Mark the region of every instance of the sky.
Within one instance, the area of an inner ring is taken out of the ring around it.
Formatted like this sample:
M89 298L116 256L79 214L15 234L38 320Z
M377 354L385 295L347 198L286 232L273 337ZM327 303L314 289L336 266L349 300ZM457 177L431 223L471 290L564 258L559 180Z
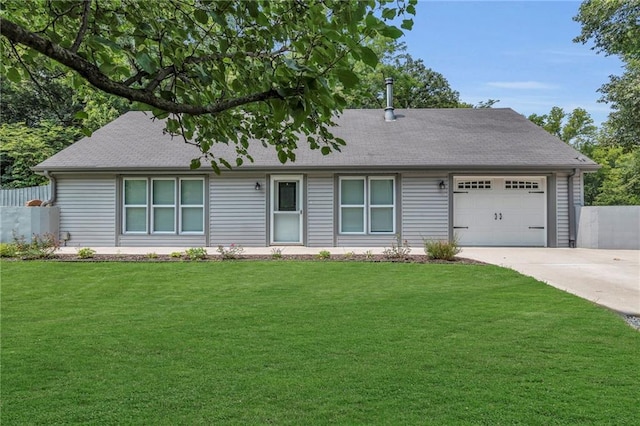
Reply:
M596 90L609 80L609 76L622 74L621 61L615 56L606 56L591 49L592 45L585 45L571 41L581 32L581 25L571 19L577 14L581 1L457 1L419 0L413 28L401 40L405 42L412 57L422 59L426 66L442 74L453 89L459 92L461 100L473 104L490 99L500 100L494 107L511 108L524 115L548 113L553 106L559 106L568 112L579 106L588 111L598 126L606 120L609 110L608 104L597 102L601 95Z

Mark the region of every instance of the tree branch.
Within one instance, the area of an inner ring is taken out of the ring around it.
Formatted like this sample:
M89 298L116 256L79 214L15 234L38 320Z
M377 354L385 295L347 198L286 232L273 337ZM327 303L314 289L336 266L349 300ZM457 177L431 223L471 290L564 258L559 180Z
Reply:
M157 97L151 92L144 89L134 89L120 82L113 81L101 72L99 68L76 53L64 48L37 34L33 33L6 19L0 17L0 33L14 43L26 46L76 71L91 84L102 91L134 101L143 103L168 112L178 114L184 113L192 115L216 114L235 107L256 102L283 98L278 89L272 89L206 105L192 105L174 102ZM283 88L291 96L296 96L303 93L303 88L299 87Z
M69 50L74 53L78 53L77 52L80 46L85 33L88 27L89 16L90 12L91 0L84 0L84 5L82 17L82 23L75 40L73 44Z

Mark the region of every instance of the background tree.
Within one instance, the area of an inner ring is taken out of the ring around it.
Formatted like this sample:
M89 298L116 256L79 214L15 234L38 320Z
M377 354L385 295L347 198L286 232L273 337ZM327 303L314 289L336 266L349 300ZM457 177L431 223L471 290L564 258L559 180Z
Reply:
M441 74L427 67L422 59L416 59L406 52L406 44L384 37L376 37L368 42L368 46L375 52L380 59L379 65L373 68L355 65L353 70L360 78L360 84L346 97L348 108L384 108L386 104L385 78L390 77L394 78L394 106L398 108L448 108L473 107L473 105L461 101L459 93L450 87L449 81ZM488 100L477 107L490 107L498 101Z
M581 34L573 40L585 44L590 41L594 42L594 49L609 55L618 55L624 63L624 71L622 76L612 76L609 82L601 87L599 91L603 94L601 101L610 103L612 111L606 124L608 139L602 142L622 146L627 152L640 145L640 0L587 0L581 4L578 15L574 19L582 24Z
M34 174L30 168L74 142L81 136L81 131L77 127L60 125L46 120L33 127L26 126L25 123L7 123L0 125L0 165L2 169L1 182L2 188L16 188L41 185L48 181L45 177Z
M1 80L0 117L0 183L3 188L16 188L46 183L46 178L37 175L31 171L32 167L81 138L84 132L93 131L113 120L128 108L126 100L94 90L87 86L81 86L78 90L74 90L70 78L41 78L37 84L30 79L16 83L6 79Z
M596 135L597 128L594 124L593 120L588 112L581 108L577 108L568 114L560 107L554 106L548 114L539 115L537 114L532 114L527 118L542 127L550 133L556 136L565 142L578 148L582 145L588 143L592 143Z
M343 95L358 85L359 78L351 69L354 62L374 66L378 63L377 55L363 43L365 39L379 35L396 39L402 35L401 29L387 23L399 16L415 14L415 0L369 0L354 2L323 0L253 1L249 2L184 0L144 1L140 0L28 2L4 1L0 25L4 61L0 73L14 82L38 76L43 69L50 74L72 70L98 89L134 102L136 107L152 111L157 118L167 118L167 130L200 147L203 155L191 163L195 169L206 159L217 172L220 164L231 168L229 161L217 157L211 147L218 142L236 144L236 166L251 158L247 152L250 138L274 146L281 162L294 161L299 135L304 133L306 145L327 154L345 143L330 133L334 115L347 105ZM401 27L410 30L413 21L404 18ZM76 78L74 87L82 85Z

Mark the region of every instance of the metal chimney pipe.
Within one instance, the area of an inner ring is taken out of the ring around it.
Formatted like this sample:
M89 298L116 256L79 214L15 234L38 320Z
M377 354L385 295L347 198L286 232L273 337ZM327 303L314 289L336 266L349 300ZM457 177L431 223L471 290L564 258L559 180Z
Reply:
M385 78L386 89L386 93L387 105L385 109L385 121L395 121L396 117L394 113L393 100L393 78Z

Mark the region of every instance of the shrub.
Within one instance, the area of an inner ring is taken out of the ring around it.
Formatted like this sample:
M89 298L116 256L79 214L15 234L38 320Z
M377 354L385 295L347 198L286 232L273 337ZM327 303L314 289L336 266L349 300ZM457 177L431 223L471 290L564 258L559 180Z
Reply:
M31 242L27 242L23 236L18 236L14 235L14 245L16 249L16 256L20 257L26 260L48 258L52 256L56 250L60 247L59 242L53 234L49 233L43 234L34 234Z
M366 260L368 260L369 261L374 259L374 256L372 251L370 250L368 250L364 252L365 261Z
M15 244L9 243L0 243L0 257L9 257L7 258L16 257L17 255L17 248Z
M185 251L186 256L191 260L202 260L206 259L208 254L206 250L207 249L205 249L201 247L196 247L198 248L190 248Z
M180 258L182 257L182 253L180 252L172 252L171 254L170 252L170 257L173 258Z
M243 247L241 245L237 245L232 243L228 249L221 245L218 246L217 250L220 254L223 260L226 259L235 259L241 256L244 251Z
M154 252L149 252L151 253L147 253L146 256L149 259L156 259L158 258L158 254Z
M331 255L331 253L330 252L326 250L321 250L316 256L317 258L322 260L326 260L330 259Z
M445 260L450 261L454 259L456 255L460 253L461 249L458 245L458 241L455 237L452 241L440 240L424 240L424 246L425 252L429 258L434 259Z
M96 251L90 248L86 247L84 248L79 248L77 251L77 257L81 259L89 259L94 257L96 253Z
M282 259L283 255L282 254L282 249L280 248L273 248L271 251L271 255L272 259Z
M411 251L410 247L407 240L401 240L400 235L396 235L396 240L392 241L391 248L387 248L383 251L383 255L388 259L404 259Z
M343 259L349 260L354 258L355 256L355 252L351 251L349 252L345 252L343 256L345 258Z

